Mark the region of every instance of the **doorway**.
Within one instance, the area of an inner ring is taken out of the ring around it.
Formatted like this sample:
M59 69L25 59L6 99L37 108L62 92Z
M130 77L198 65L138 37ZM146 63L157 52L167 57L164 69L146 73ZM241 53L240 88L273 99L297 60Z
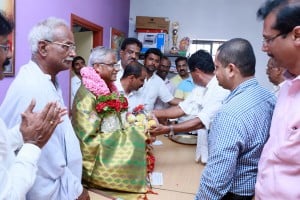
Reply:
M71 25L72 31L74 35L76 47L76 53L84 58L87 64L90 51L93 48L100 45L103 45L103 27L100 26L89 21L74 14L71 14ZM70 84L69 93L69 112L71 116L72 100L72 99L74 95L72 95L72 84L71 79L75 76L71 68L70 71L69 86Z

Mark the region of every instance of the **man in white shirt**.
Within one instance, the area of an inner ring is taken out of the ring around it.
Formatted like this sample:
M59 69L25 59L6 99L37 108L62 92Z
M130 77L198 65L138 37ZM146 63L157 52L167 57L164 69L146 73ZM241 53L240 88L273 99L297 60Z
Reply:
M80 56L77 56L73 59L72 64L72 69L73 75L71 79L71 102L70 107L72 107L73 101L74 98L81 84L81 76L80 72L81 68L85 66L86 65L85 62L84 58Z
M147 76L144 84L142 88L138 91L141 95L139 101L141 105L142 103L145 107L145 110L149 111L153 111L154 105L157 99L160 99L162 102L167 103L171 105L178 105L178 103L182 100L180 99L174 98L170 91L169 90L166 86L164 82L155 72L160 63L160 60L162 56L162 54L160 50L156 48L150 48L145 52L145 56L144 65L147 71Z
M138 99L137 94L138 96L137 90L143 86L145 78L146 78L146 70L144 66L138 62L134 61L127 65L124 71L123 75L120 80L116 80L115 84L118 89L118 91L126 97L128 101L128 111L131 112L137 105L138 107L137 97Z
M33 100L25 111L21 114L22 118L21 124L16 125L12 128L8 130L1 118L0 121L0 195L0 199L8 199L12 200L17 199L25 199L25 195L33 184L36 176L37 167L37 163L40 156L41 148L45 145L52 134L57 124L61 123L61 117L66 114L66 109L61 109L57 103L53 102L46 105L42 112L38 113L32 112L35 106L35 101ZM11 23L7 20L5 16L0 13L0 67L0 81L3 77L3 70L6 63L12 56L11 50L8 44L8 36L12 31L13 28ZM16 151L18 151L17 156Z
M138 61L140 54L140 52L142 48L142 44L138 39L134 38L125 38L121 45L120 50L120 59L117 63L121 65L119 72L118 70L117 79L118 80L120 80L124 72L125 67L130 63L134 61Z
M171 62L169 58L166 56L162 56L160 63L160 64L157 69L156 73L164 82L167 87L171 93L173 95L174 95L175 89L175 87L167 77L168 74L171 66ZM168 108L170 105L167 103L162 102L160 99L157 99L157 100L154 105L154 109L161 109Z
M180 102L179 105L167 109L159 110L154 110L153 113L157 118L169 118L173 119L187 115L195 116L192 119L172 125L159 125L150 131L152 135L156 136L156 135L180 132L188 132L199 129L198 131L198 137L196 153L196 162L200 161L203 163L207 162L208 153L207 136L209 128L215 114L221 106L222 102L229 93L229 91L222 88L218 83L214 74L214 64L211 55L207 52L203 50L199 50L190 57L188 61L189 67L194 83L197 85L184 101Z
M12 128L15 124L20 123L21 119L20 115L32 99L36 99L36 109L40 110L50 101L58 102L61 106L65 107L63 100L61 89L57 81L56 76L60 71L67 70L71 68L72 61L75 56L74 36L67 23L63 20L51 17L34 26L29 35L29 41L31 45L31 49L32 57L28 64L21 67L18 74L12 83L0 108L0 116L4 121L8 128ZM69 118L65 115L62 122L56 128L53 134L47 143L43 148L38 163L38 167L37 176L34 184L27 194L25 199L66 199L70 200L79 199L89 199L89 195L81 184L82 166L82 158L79 143L73 129Z

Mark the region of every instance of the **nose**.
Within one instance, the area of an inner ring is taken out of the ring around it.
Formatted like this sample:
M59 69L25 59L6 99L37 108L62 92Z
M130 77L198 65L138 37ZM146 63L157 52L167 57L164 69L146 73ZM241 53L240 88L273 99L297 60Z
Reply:
M71 49L69 52L69 55L73 57L74 57L78 54L76 54L76 50L75 49Z
M268 46L265 42L264 44L263 42L261 50L264 52L268 52Z
M7 53L7 56L5 56L9 59L12 58L12 52L10 48Z

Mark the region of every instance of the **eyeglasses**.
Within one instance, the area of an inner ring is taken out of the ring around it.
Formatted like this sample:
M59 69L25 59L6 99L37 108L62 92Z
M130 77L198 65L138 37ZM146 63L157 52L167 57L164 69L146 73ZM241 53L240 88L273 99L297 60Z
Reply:
M10 44L5 45L1 44L0 43L0 47L5 51L3 52L7 54L10 48Z
M107 63L93 63L96 64L100 64L108 66L117 70L120 69L120 64L114 63L109 63L111 64Z
M76 51L76 46L73 44L68 44L55 41L44 40L47 42L55 44L60 45L67 51Z
M275 40L276 38L284 34L282 33L280 33L272 37L268 38L263 38L262 42L263 44L264 45L269 44Z

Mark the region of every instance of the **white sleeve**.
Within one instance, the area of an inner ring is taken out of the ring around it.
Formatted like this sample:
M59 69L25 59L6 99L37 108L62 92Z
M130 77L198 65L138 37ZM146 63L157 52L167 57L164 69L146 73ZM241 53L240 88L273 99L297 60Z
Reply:
M8 141L10 142L11 147L14 151L20 149L24 143L23 142L23 137L21 132L20 131L20 124L15 125L13 128L6 130L8 131L6 135L8 137Z
M202 102L203 109L197 115L197 116L205 126L207 130L208 129L209 129L211 123L216 113L220 108L222 105L222 101L228 96L229 92L229 91L224 89L219 86L212 89L205 94L205 98L203 98L203 104Z
M203 108L202 104L203 94L205 90L205 88L204 87L196 86L192 91L187 97L185 100L179 103L179 107L183 110L186 115L197 115L200 111L201 113L202 108Z
M8 199L12 200L17 199L25 199L26 194L33 184L36 176L37 168L37 162L39 158L41 150L37 146L30 144L24 144L20 150L18 154L14 163L8 168L4 165L0 164L0 199Z
M159 99L165 103L167 103L174 99L174 96L173 96L168 88L164 83L163 81L159 88Z

